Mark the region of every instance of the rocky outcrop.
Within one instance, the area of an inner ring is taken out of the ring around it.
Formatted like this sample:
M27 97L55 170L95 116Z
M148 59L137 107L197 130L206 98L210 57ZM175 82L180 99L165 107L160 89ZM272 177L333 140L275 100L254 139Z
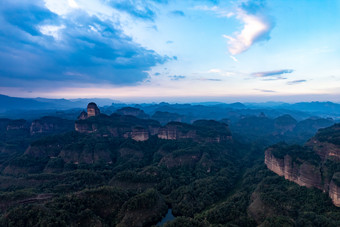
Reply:
M30 135L42 134L59 133L63 132L70 131L73 129L73 121L59 118L57 117L43 117L43 118L36 120L33 121L30 126Z
M335 124L333 126L319 130L317 134L306 143L306 146L310 147L312 149L324 160L330 157L335 158L340 161L340 124Z
M78 117L77 119L80 120L84 120L88 118L88 116L87 112L83 111L82 111Z
M161 139L174 140L191 139L196 142L214 142L219 143L229 141L233 140L232 139L230 131L227 125L223 123L211 120L197 120L192 125L184 123L176 122L171 122L159 129L158 136Z
M87 117L89 118L94 116L98 116L100 114L100 110L99 109L95 103L92 102L88 104L87 109Z
M160 123L154 120L144 119L138 118L132 115L141 116L139 115L144 115L144 112L136 108L126 108L116 111L121 114L113 114L110 116L103 114L97 115L99 116L85 118L86 114L83 112L75 123L75 130L81 133L96 133L97 135L106 137L109 136L113 137L130 138L137 141L143 141L147 140L152 136L157 135L158 138L168 140L175 140L190 139L196 142L211 142L220 143L232 140L230 131L227 124L211 120L201 120L195 121L192 125L178 122L171 122L161 128Z
M282 158L275 157L272 152L272 149L267 149L265 153L265 163L270 170L281 176L283 176L288 180L292 181L302 186L311 187L315 187L323 190L322 175L321 177L320 167L309 162L305 160L294 160L291 156L287 154Z
M102 114L98 116L89 118L82 120L77 120L75 123L75 130L81 133L94 133L100 136L107 137L130 138L137 141L143 141L148 140L150 136L157 134L160 127L160 125L157 121L140 119L132 116L127 116L123 115L113 114L109 116Z
M340 124L336 124L331 127L319 130L317 134L313 138L308 141L304 147L295 145L291 146L283 144L278 144L268 148L265 152L265 163L270 170L281 176L302 186L317 188L329 193L329 195L335 205L340 207L340 172L334 172L340 161Z
M147 129L140 127L138 128L133 128L132 132L131 133L131 137L133 140L140 141L144 141L149 139L149 131Z
M7 131L11 131L22 130L26 128L27 128L27 121L23 119L19 119L21 120L12 120L9 122L8 123L6 129Z
M158 136L158 138L163 139L170 140L189 139L195 139L197 136L195 128L188 124L176 122L172 122L159 129Z
M329 195L333 202L333 204L339 207L340 207L340 181L339 183L340 176L340 172L338 172L334 174L332 179L329 185Z

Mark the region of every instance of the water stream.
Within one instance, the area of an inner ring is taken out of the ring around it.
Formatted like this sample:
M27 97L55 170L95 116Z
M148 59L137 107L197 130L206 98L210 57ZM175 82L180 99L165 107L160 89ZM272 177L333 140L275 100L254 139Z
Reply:
M170 221L174 219L175 218L172 213L172 209L168 209L168 211L166 215L161 221L156 224L156 226L163 226L165 223Z

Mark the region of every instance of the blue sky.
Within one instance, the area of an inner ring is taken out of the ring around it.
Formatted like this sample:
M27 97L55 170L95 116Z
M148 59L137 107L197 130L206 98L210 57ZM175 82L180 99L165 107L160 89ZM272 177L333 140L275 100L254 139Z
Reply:
M105 97L126 101L165 101L176 102L199 101L299 101L328 100L340 102L340 28L340 2L336 0L224 0L71 0L2 0L0 6L0 93L12 96L29 97L71 98L86 97Z

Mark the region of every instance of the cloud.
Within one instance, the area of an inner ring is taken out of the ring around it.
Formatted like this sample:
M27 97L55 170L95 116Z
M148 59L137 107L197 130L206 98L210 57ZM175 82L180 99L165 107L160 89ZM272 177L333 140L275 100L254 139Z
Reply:
M128 1L125 0L121 1L112 1L112 6L117 9L121 11L124 11L129 14L137 18L139 18L147 20L151 20L153 21L155 17L155 13L149 6L142 4L138 4L138 2L136 1Z
M270 39L270 31L274 28L274 24L273 19L269 16L265 10L265 2L260 0L248 0L247 2L243 2L235 14L237 19L243 23L243 29L235 33L232 36L224 35L223 36L228 39L228 47L229 51L232 55L236 55L244 52L250 48L254 43Z
M233 61L238 62L238 60L235 56L231 55L230 56L230 57Z
M256 72L251 74L252 76L259 77L263 77L261 78L268 77L281 78L282 80L282 77L280 77L284 74L288 74L294 72L294 70L290 69L283 69L281 70L266 71L260 72Z
M185 13L183 11L179 10L173 10L175 11L171 11L171 15L175 16L184 17L185 15Z
M304 80L299 80L289 81L288 80L287 85L291 85L303 83L307 82L307 80L306 80L302 79Z
M210 78L201 78L197 80L206 81L217 81L215 82L219 81L222 81L222 79Z
M5 0L0 9L0 81L10 84L15 80L21 80L24 85L26 81L45 81L50 82L50 86L54 86L54 81L62 81L82 83L134 84L148 78L148 71L154 66L172 59L166 56L161 56L154 51L145 48L136 43L122 32L120 24L91 15L82 10L75 8L72 13L60 16L50 11L40 1L15 1ZM40 82L34 86L42 86Z
M272 93L277 92L273 90L261 89L252 89L254 90L266 93Z
M181 80L186 78L186 76L178 75L172 75L174 76L169 76L170 79L176 81Z
M194 7L195 10L199 10L213 13L214 14L219 17L228 17L228 18L236 14L227 9L222 8L216 5L211 6L203 5L199 5ZM214 4L217 4L213 2L211 2Z
M119 10L119 11L123 11L134 17L138 19L142 19L147 20L154 21L155 17L156 17L157 5L160 4L167 4L169 0L106 0L105 3Z

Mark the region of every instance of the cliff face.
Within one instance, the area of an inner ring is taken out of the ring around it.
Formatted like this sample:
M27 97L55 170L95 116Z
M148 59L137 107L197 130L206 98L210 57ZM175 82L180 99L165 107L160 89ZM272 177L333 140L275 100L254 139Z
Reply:
M208 120L200 120L196 121L191 125L185 123L175 122L171 122L159 129L158 138L163 139L172 140L191 139L196 142L213 142L218 143L230 141L232 140L231 134L227 125L216 121Z
M51 133L57 133L62 132L71 131L73 127L73 121L68 120L55 117L43 117L43 118L36 120L33 121L30 126L30 135L42 134L42 133L46 134Z
M307 146L314 150L318 155L324 159L326 159L330 157L340 160L340 124L336 124L331 127L326 128L319 130L317 134L305 144Z
M163 139L171 140L188 139L192 139L196 138L196 130L190 125L182 123L177 123L173 122L159 129L158 136L158 138Z
M193 123L192 125L178 122L171 122L161 128L160 123L154 120L142 119L126 114L131 113L137 115L142 114L139 109L133 108L124 108L119 111L116 111L122 114L113 114L109 116L103 114L93 117L84 119L81 117L86 115L83 112L75 123L75 130L82 133L96 133L97 135L106 137L108 136L126 138L130 138L137 141L143 141L147 140L152 136L157 135L159 139L172 140L190 139L196 142L209 142L220 143L232 140L230 131L227 124L211 120L200 120Z
M109 116L102 114L101 115L94 117L82 120L77 120L75 123L75 130L81 133L95 133L101 136L105 137L112 136L110 137L130 138L137 141L144 141L149 139L150 135L154 135L158 133L158 129L160 128L160 124L156 121L150 120L139 119L135 117L115 114Z
M340 207L340 186L336 183L335 182L333 179L329 185L329 195L332 200L334 205Z
M312 164L307 161L293 161L291 156L286 155L282 158L275 157L272 153L272 149L267 149L265 153L265 163L270 170L281 176L283 176L288 180L292 181L302 186L311 187L315 187L323 190L322 178L321 173L319 167Z
M328 192L330 197L335 205L340 207L340 172L336 172L340 159L340 124L333 125L334 126L320 130L312 139L308 141L304 147L300 146L290 146L283 144L278 144L268 148L265 152L265 163L270 170L281 176L302 186L310 187L314 187L322 190Z

